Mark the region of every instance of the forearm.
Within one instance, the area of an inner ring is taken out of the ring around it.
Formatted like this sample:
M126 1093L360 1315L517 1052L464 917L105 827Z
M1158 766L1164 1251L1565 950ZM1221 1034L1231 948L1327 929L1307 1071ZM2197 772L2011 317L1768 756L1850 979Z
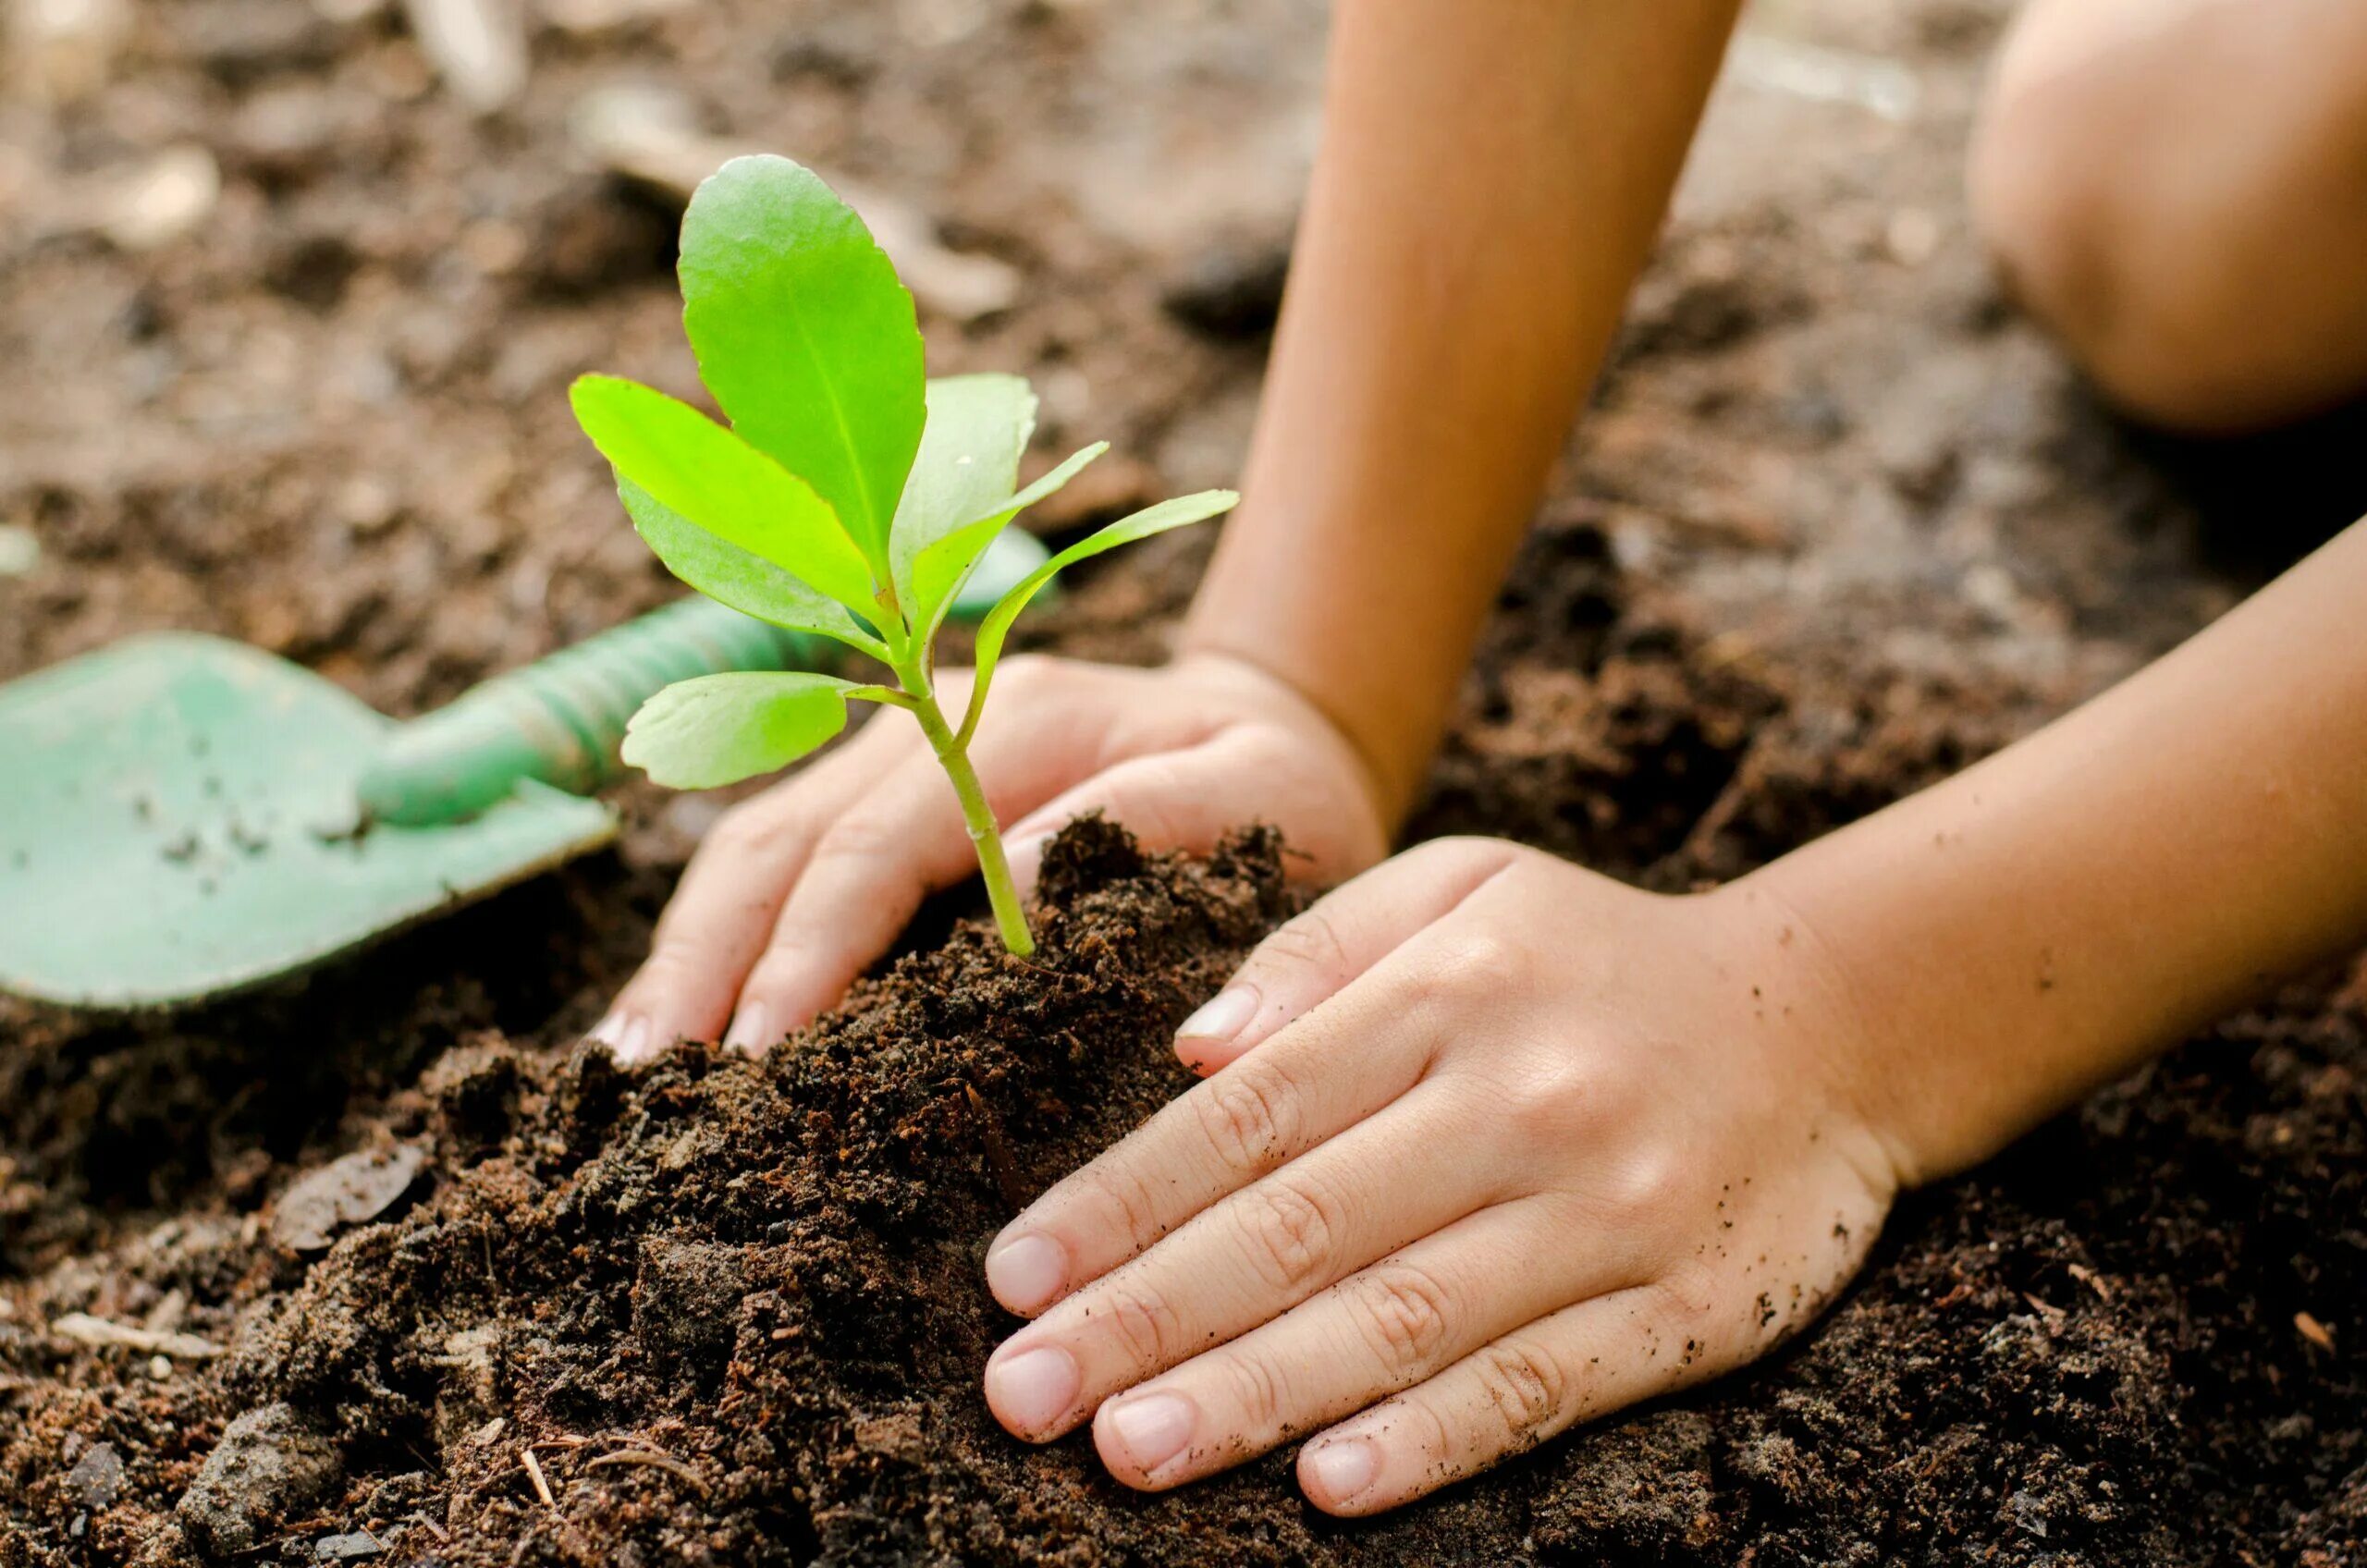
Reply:
M2367 940L2367 524L2361 522L2172 655L2061 720L1955 778L1787 856L1730 889L1796 914L1844 977L1860 1019L1850 1081L1867 1086L1869 1117L1891 1133L1903 1175L1918 1181L1968 1165L2084 1093L2292 974Z
M1358 747L1392 816L1410 803L1487 611L1650 245L1732 23L1735 0L1601 0L1580 6L1519 0L1348 0L1335 20L1324 146L1315 170L1238 518L1231 522L1186 632L1185 650L1219 651L1266 667L1314 700Z

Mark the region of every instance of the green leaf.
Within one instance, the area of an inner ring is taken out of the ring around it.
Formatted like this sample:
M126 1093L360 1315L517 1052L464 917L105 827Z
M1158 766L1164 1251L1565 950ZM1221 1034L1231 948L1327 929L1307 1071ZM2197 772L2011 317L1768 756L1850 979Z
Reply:
M1019 513L1061 488L1078 472L1109 449L1104 441L1082 449L1018 494L1003 496L990 510L950 531L919 553L909 569L908 619L923 643L932 637L987 550ZM904 569L900 565L900 589L905 585Z
M992 676L1013 621L1035 594L1067 567L1109 550L1223 513L1238 503L1238 494L1228 490L1212 490L1163 501L1108 525L1056 554L1006 594L981 622L976 638L974 681L969 704L957 739L965 745L976 729Z
M774 625L835 639L885 662L889 651L839 604L775 564L728 543L667 508L629 480L619 480L619 496L640 534L674 575L709 598Z
M668 685L644 703L629 723L622 747L623 761L644 770L653 780L677 790L711 789L776 770L812 752L842 730L847 721L847 695L856 683L813 673L735 672L703 677Z
M810 585L851 606L872 604L872 571L825 499L771 458L690 406L655 390L619 378L587 374L574 382L570 396L580 424L619 475L668 508L729 544L792 571Z
M739 433L828 500L880 580L888 580L889 528L925 427L923 348L913 300L861 219L814 173L785 158L752 155L730 160L695 190L682 226L679 273L685 301L684 323L705 382Z
M933 379L926 384L926 423L894 519L890 542L891 562L900 601L909 623L922 624L911 589L914 557L950 531L981 517L1015 488L1018 465L1033 430L1037 400L1024 378L998 374Z

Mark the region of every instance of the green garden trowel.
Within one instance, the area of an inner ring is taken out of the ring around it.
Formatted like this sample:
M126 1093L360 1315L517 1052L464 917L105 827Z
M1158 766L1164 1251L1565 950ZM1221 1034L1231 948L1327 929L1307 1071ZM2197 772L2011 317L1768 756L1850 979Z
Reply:
M720 671L830 668L837 645L692 597L472 689L448 707L405 725L383 717L325 678L247 645L191 632L147 634L0 687L0 988L53 1002L113 1010L160 1007L216 998L315 965L395 930L483 897L609 841L618 825L611 808L586 796L619 773L618 747L627 721L645 697L677 680ZM1000 537L954 606L973 619L1045 557L1041 545L1015 530Z

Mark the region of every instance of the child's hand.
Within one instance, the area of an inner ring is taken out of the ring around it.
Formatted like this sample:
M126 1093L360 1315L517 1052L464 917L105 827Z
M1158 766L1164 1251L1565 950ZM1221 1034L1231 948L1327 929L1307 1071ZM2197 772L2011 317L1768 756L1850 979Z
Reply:
M2358 524L2165 660L1959 776L1821 838L1714 893L1660 898L1506 844L1454 840L1417 849L1356 878L1274 936L1180 1033L1178 1053L1213 1074L1012 1221L987 1254L987 1281L1008 1307L1038 1317L989 1359L986 1398L1007 1427L1040 1440L1093 1418L1099 1452L1121 1480L1149 1488L1182 1483L1323 1427L1298 1455L1301 1486L1327 1512L1361 1514L1401 1503L1574 1424L1746 1362L1816 1313L1858 1266L1898 1187L1963 1169L2208 1020L2367 939L2367 639L2359 634L2367 523Z
M972 875L975 862L956 800L915 725L870 725L843 748L730 811L702 845L657 927L651 955L593 1033L627 1062L646 1059L680 1037L714 1038L758 1051L810 1021L896 937L926 894ZM1207 851L1229 828L1253 819L1281 827L1312 878L1336 881L1379 860L1387 843L1368 770L1331 722L1286 684L1243 661L1203 654L1151 672L1026 656L1007 661L971 753L1006 834L1012 868L1023 888L1032 885L1044 839L1073 815L1098 807L1127 825L1148 847ZM967 682L949 673L938 689L958 712Z
M1857 1109L1855 1012L1811 935L1748 882L1699 897L1656 897L1504 842L1452 839L1417 849L1354 880L1275 934L1179 1035L1178 1052L1209 1077L1105 1156L1051 1190L1003 1231L986 1258L990 1288L1012 1311L1042 1315L997 1351L984 1375L990 1407L1018 1435L1046 1440L1091 1419L1104 1463L1128 1485L1164 1489L1322 1428L1298 1455L1300 1486L1326 1512L1358 1515L1393 1507L1585 1420L1746 1363L1817 1313L1860 1264L1896 1189L1895 1162Z

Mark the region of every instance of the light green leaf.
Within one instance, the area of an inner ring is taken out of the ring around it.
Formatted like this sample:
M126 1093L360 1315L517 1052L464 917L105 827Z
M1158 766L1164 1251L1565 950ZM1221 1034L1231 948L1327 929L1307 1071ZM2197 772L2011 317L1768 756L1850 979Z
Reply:
M923 434L923 348L913 300L863 222L816 175L786 158L752 156L731 159L695 190L683 222L679 266L686 329L705 384L740 434L828 500L880 580L888 580L890 523Z
M926 423L894 519L890 542L891 563L901 604L909 623L921 624L912 589L913 564L919 554L948 533L986 514L1014 489L1019 462L1033 429L1037 400L1024 378L997 374L935 379L926 384Z
M1013 620L1036 594L1065 568L1109 550L1223 513L1238 503L1238 494L1229 490L1212 490L1163 501L1108 525L1058 553L1012 588L988 613L980 625L975 645L974 680L970 702L957 739L965 745L976 729L991 679Z
M847 695L856 683L814 673L734 672L697 678L667 686L643 704L628 725L621 753L625 762L644 770L654 781L678 790L710 789L775 770L805 755L841 731L847 723Z
M885 662L889 651L841 606L781 568L714 535L663 505L630 480L619 479L619 495L641 536L674 575L709 598L774 625L831 638Z
M775 460L689 405L638 384L614 377L586 374L572 385L570 397L580 424L618 472L664 506L729 544L789 570L812 586L852 606L872 603L872 570L824 498Z
M1082 449L1018 494L1003 496L992 508L950 531L919 553L910 567L908 621L918 631L922 643L932 637L986 551L1020 512L1059 490L1109 447L1104 441Z

